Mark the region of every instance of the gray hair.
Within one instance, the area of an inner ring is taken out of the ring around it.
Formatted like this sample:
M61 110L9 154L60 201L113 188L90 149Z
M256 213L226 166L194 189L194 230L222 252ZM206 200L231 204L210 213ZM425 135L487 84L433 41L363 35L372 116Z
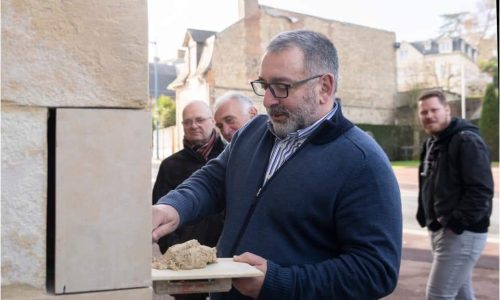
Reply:
M240 93L232 91L230 91L217 98L214 107L214 112L216 112L222 104L226 103L230 100L236 100L240 105L243 111L248 111L252 106L253 108L254 104L252 100L248 97Z
M274 37L266 48L266 52L279 52L292 47L296 47L300 49L304 56L304 68L311 76L318 75L321 73L332 73L335 80L335 91L337 90L339 79L339 62L336 48L329 38L322 34L317 32L306 30L294 30L280 33Z

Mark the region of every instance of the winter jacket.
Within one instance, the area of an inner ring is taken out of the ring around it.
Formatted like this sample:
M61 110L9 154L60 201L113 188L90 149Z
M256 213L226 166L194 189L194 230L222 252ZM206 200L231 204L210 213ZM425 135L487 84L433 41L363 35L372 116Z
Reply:
M152 201L154 205L162 196L167 194L170 190L174 189L179 185L193 173L205 165L207 161L202 156L192 149L185 146L183 149L164 159L160 165L156 180L153 189ZM191 239L196 239L204 245L214 247L216 244L222 229L224 216L222 212L218 212L206 217L195 224L187 225L181 227L173 233L159 240L159 245L162 252L164 252L171 246L175 244L184 242ZM214 146L208 156L208 160L216 157L223 151L225 144L220 137L217 137Z
M373 139L343 117L340 107L332 118L323 121L300 147L272 176L263 186L263 180L275 138L269 130L267 116L257 116L234 136L231 142L217 159L212 160L176 189L158 202L171 205L179 212L181 224L195 220L222 207L226 209L225 224L217 247L218 257L228 257L248 251L267 259L267 271L258 299L378 299L390 293L396 286L400 264L402 225L400 195L398 185L387 157ZM249 299L233 288L227 293L211 295L213 299Z
M429 138L425 141L421 154L421 163L419 167L419 189L417 219L420 225L434 231L444 227L451 229L455 233L459 234L466 230L479 233L487 232L492 208L492 202L494 187L489 154L486 144L480 136L477 127L465 120L453 118L449 126L435 138Z

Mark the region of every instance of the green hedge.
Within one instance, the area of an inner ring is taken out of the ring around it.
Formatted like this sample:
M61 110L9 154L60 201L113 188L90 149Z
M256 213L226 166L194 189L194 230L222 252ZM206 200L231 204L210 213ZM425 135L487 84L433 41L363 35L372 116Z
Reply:
M489 147L491 154L492 161L499 161L499 106L498 93L496 88L494 84L489 84L486 91L484 98L482 111L481 118L479 122L480 132L485 141Z
M375 139L385 152L391 161L406 160L411 160L416 150L413 146L413 130L411 126L382 125L360 124L355 124L359 127L370 134Z

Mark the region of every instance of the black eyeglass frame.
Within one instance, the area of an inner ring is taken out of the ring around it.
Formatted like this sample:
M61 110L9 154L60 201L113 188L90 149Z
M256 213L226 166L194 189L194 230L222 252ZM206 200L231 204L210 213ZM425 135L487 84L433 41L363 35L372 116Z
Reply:
M269 88L274 98L280 99L284 99L288 97L289 95L289 89L292 88L296 87L309 81L323 76L326 74L320 74L322 75L317 75L298 81L293 82L289 84L283 83L266 83L262 80L255 80L250 82L250 83L255 94L259 96L263 96L265 95L265 91ZM285 96L277 96L274 89L273 90L273 85L275 86L279 86L286 91L285 95L286 94ZM261 84L264 90L264 93L260 94L257 91L256 84Z
M193 125L193 124L198 125L202 124L206 121L212 117L204 117L206 118L200 117L196 117L198 118L190 119L189 119L181 121L181 124L186 127L189 127Z

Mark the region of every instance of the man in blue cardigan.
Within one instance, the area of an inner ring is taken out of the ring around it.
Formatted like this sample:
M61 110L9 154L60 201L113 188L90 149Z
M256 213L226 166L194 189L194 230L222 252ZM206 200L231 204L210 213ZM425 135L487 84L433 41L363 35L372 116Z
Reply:
M338 61L336 49L328 38L316 32L301 30L281 33L272 40L263 56L259 78L251 83L254 92L262 97L268 116L257 116L238 132L223 152L153 206L153 241L170 232L180 225L193 222L206 215L225 209L225 224L217 246L218 257L234 257L235 261L248 263L263 271L264 277L234 279L230 292L211 295L212 299L377 299L388 295L396 287L401 257L402 221L399 188L387 157L375 141L343 116L340 103L335 100L338 78Z

